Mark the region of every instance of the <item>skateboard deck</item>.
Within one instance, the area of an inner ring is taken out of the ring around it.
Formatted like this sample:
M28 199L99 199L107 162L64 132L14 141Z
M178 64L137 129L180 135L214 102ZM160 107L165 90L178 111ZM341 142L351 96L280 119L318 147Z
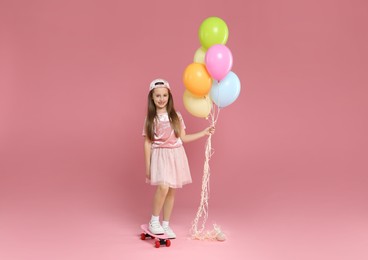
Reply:
M170 240L167 236L163 234L161 235L157 235L150 232L147 224L143 224L142 223L141 228L143 231L143 233L141 233L141 240L145 240L147 238L155 239L155 247L158 248L162 245L166 245L166 247L169 247L171 245L171 241Z

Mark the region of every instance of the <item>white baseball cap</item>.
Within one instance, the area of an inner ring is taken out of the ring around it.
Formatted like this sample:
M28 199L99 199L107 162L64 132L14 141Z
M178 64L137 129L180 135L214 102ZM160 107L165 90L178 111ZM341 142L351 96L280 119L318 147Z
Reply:
M169 84L166 80L159 78L154 80L150 83L149 91L150 90L151 91L152 89L160 87L165 87L169 89L170 89L170 85Z

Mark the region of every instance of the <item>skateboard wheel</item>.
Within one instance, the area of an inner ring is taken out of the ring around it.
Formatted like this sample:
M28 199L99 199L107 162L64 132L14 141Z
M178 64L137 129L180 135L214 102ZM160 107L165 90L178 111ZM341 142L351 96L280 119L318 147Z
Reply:
M141 233L141 237L140 235L141 240L145 240L146 236L144 233Z
M155 241L155 247L158 248L160 247L160 241Z
M166 247L170 247L171 243L171 241L170 240L166 240Z

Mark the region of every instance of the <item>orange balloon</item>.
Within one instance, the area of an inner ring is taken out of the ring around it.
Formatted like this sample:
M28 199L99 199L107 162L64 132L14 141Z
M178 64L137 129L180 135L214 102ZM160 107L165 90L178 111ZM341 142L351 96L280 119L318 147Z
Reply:
M186 88L189 91L194 95L199 96L203 96L207 95L210 91L212 84L212 79L208 72L207 71L205 65L200 63L193 63L189 65L188 65L185 70L183 74L183 81Z

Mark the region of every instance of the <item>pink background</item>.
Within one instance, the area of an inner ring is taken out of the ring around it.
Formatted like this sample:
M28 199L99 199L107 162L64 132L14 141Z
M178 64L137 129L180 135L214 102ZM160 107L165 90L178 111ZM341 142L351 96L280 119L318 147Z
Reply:
M354 0L206 1L106 1L68 0L58 1L38 0L34 1L2 0L0 7L0 259L142 259L148 257L155 259L189 258L273 260L304 259L368 259L368 253L368 171L367 74L368 64L367 1ZM218 16L225 20L230 30L228 44L234 58L233 70L242 82L242 92L236 102L221 111L213 141L215 152L210 163L212 171L209 228L213 222L219 224L229 238L225 243L192 241L186 238L199 203L205 139L186 145L194 182L178 192L172 223L179 236L170 248L152 249L152 241L139 241L139 225L148 221L154 189L144 183L143 139L141 135L146 108L146 98L149 81L157 77L166 78L172 84L176 107L184 116L188 132L196 132L209 124L206 120L194 117L185 111L182 101L183 87L181 76L186 66L191 63L199 43L197 32L202 21L209 16Z

